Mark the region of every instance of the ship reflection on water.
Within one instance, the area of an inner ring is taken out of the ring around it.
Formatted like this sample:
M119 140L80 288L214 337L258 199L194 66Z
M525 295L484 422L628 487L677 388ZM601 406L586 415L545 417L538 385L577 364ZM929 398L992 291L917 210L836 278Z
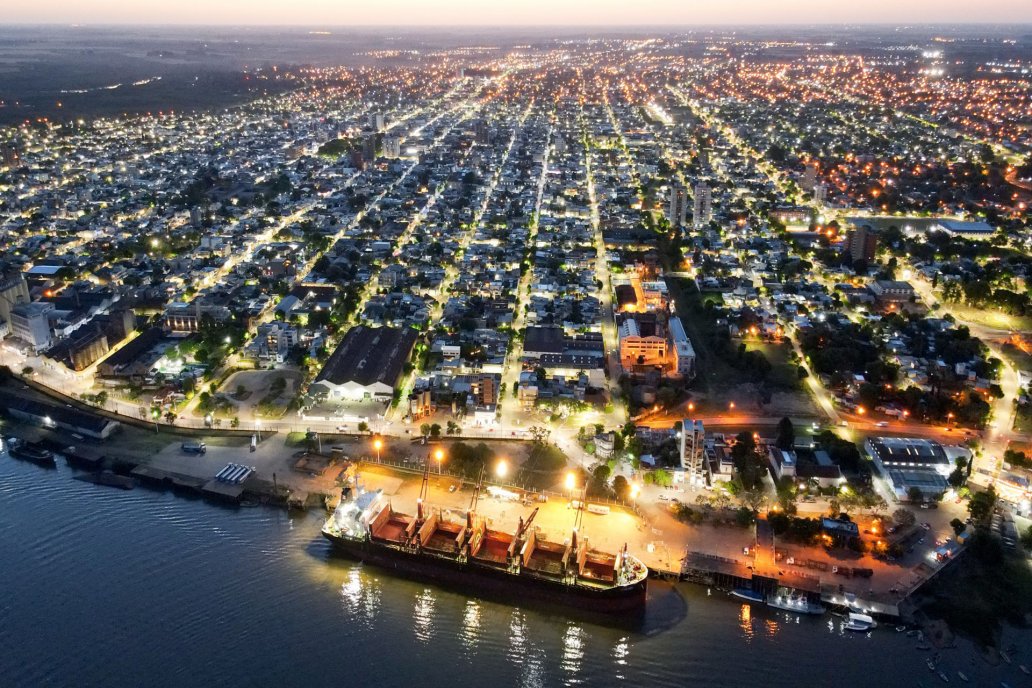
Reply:
M367 628L371 628L380 611L381 606L382 586L380 582L374 578L364 575L360 568L355 567L348 570L341 586L341 603L344 613L350 618L358 620Z
M413 628L415 636L419 641L426 643L432 640L435 633L436 592L428 588L418 594L415 600L413 611Z
M583 628L577 625L571 624L567 628L563 636L562 643L562 658L560 666L566 672L570 674L577 674L580 670L582 661L584 657L584 645L586 633Z
M481 613L480 604L474 600L467 600L463 614L461 636L466 656L473 656L475 652L480 639L481 629Z

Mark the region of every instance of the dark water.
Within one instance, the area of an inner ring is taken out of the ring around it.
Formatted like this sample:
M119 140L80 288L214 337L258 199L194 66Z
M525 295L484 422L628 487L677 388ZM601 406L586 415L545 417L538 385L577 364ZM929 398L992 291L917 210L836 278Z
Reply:
M838 618L802 619L745 607L694 586L656 587L644 629L627 631L476 599L399 579L333 556L318 534L321 518L262 508L233 510L144 488L126 492L71 480L70 468L47 471L3 456L0 466L0 686L552 686L556 685L743 686L910 686L939 684L910 639L887 628L866 636L840 631ZM977 685L1032 685L1016 668L1032 650L1020 654L1013 667L995 668L982 663L968 645L945 651L943 664L955 685L959 668Z

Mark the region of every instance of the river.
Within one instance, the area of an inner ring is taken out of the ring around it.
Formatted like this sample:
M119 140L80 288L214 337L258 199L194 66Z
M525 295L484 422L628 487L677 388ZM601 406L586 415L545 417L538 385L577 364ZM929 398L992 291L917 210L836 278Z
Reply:
M142 487L128 492L72 480L73 471L63 464L50 471L1 455L0 472L0 686L478 686L639 685L658 686L907 686L940 684L911 638L884 627L866 635L843 631L838 617L806 618L735 603L722 593L691 585L654 585L645 624L633 630L606 627L531 608L516 608L401 579L334 555L320 536L321 514L302 515L265 507L233 509ZM977 659L971 644L943 652L943 668L955 684L960 669L977 685L1032 685L1016 666L994 668Z

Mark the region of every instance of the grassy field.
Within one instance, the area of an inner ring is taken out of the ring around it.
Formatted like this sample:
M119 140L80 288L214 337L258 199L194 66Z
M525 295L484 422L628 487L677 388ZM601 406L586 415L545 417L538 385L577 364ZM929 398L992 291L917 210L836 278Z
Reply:
M1026 316L1014 316L995 310L979 309L957 304L950 304L949 309L958 319L986 327L995 329L1011 331L1032 331L1032 317Z
M766 386L768 391L787 394L797 394L809 405L809 398L800 389L796 365L790 362L791 346L787 341L779 343L764 342L758 339L736 340L731 342L731 350L736 353L739 345L744 342L747 351L760 351L772 366L764 382L757 378L752 370L736 367L734 359L737 354L714 350L713 345L719 329L713 322L711 313L706 310L703 305L707 299L720 299L719 294L715 292L701 293L688 288L685 280L669 279L668 285L679 316L696 352L698 376L692 385L700 392L718 395L724 400L737 396L732 392L739 391L749 385Z

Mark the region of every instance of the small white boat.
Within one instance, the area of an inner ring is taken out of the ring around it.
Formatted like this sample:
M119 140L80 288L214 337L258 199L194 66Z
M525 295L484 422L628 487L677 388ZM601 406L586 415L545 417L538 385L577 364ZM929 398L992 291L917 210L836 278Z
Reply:
M962 671L958 671L958 676L961 680L965 682L969 682L969 680L967 676Z
M1026 665L1022 664L1023 665L1019 665L1019 669L1025 674L1027 675L1032 674L1029 669Z
M792 595L778 594L776 595L769 595L766 599L768 606L786 611L807 614L822 615L825 611L825 607L820 603L811 601L802 595Z
M947 683L949 682L949 678L948 677L944 672L940 671L937 673L942 681Z
M846 630L862 632L870 630L877 627L877 624L871 616L864 614L850 611L847 623L843 626Z
M1008 653L1001 651L1000 656L1007 664L1011 664L1012 660Z

